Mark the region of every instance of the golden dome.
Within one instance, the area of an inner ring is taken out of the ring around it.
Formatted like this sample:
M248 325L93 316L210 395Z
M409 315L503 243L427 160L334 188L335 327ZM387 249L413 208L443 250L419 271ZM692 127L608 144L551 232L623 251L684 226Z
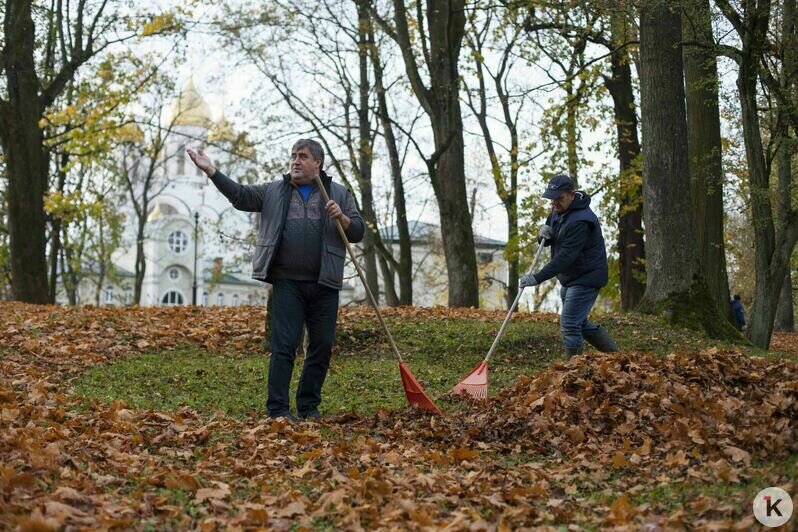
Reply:
M207 138L209 142L229 142L233 143L237 140L237 136L234 131L231 125L226 118L224 114L222 114L221 118L216 122L213 125L210 130Z
M173 100L170 109L170 115L174 120L174 125L210 127L212 120L209 107L197 90L191 78L177 99Z
M150 212L147 218L147 221L155 221L167 216L179 214L178 213L177 209L171 205L160 202L156 202L155 206Z

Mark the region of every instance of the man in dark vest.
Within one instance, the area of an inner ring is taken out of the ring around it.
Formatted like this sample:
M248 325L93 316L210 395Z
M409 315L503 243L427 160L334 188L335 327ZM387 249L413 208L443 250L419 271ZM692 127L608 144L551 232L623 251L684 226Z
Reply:
M608 267L604 239L598 218L590 208L590 196L584 192L575 190L573 179L565 175L557 175L551 179L542 197L551 200L552 212L540 230L539 239L551 248L551 261L536 273L525 275L519 281L519 287L534 286L556 276L561 284L560 292L562 303L560 324L565 355L566 359L582 353L585 340L601 352L616 352L618 348L607 330L588 321L588 316L597 298L600 288L606 285L608 280Z
M267 184L241 185L222 174L202 151L187 150L191 159L238 210L260 213L260 228L253 255L253 278L272 284L271 345L272 352L269 365L267 409L271 417L299 421L289 411L289 387L303 324L307 326L309 344L296 395L297 414L301 418L320 420L321 390L329 368L336 325L339 296L343 281L345 246L337 231L335 220L339 220L350 242L360 242L364 235L364 223L348 190L332 180L323 170L324 154L322 146L314 140L300 139L292 147L289 173ZM331 199L326 205L315 181L316 175L320 178Z

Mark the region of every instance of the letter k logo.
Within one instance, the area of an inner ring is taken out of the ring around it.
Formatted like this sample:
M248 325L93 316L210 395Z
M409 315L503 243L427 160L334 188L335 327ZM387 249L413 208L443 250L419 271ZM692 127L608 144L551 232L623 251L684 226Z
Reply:
M793 512L793 501L791 496L785 491L778 487L770 487L762 490L755 496L752 502L753 510L754 515L759 523L769 528L782 526L790 520Z
M765 496L764 498L766 501L766 513L768 517L771 517L772 513L775 512L779 518L783 516L781 512L778 508L778 505L784 500L780 498L774 503L772 503L772 496Z

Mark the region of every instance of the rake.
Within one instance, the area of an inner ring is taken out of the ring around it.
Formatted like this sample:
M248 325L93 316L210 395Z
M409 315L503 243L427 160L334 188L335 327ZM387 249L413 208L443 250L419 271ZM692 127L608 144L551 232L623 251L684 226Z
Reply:
M401 380L408 403L423 410L442 415L442 413L425 392L423 388L404 361L384 320L377 303L369 287L364 273L358 261L351 245L339 220L336 218L336 225L340 236L345 244L352 261L355 266L368 298L388 339L394 353L399 362ZM330 202L330 198L320 178L316 176L316 182L326 203Z
M495 339L489 351L483 361L470 372L452 389L450 393L455 394L466 394L476 399L487 399L488 395L488 362L495 350L516 308L523 293L524 288L521 288L518 292ZM545 241L541 240L536 251L533 261L527 273L531 275L534 271L538 262Z

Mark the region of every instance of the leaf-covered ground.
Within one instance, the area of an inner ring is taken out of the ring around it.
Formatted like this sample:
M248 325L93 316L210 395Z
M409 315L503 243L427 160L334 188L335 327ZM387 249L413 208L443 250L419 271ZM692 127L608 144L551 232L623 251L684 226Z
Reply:
M253 395L262 384L262 308L81 309L2 303L0 315L0 529L32 530L93 528L186 529L310 529L373 528L485 530L527 527L750 529L754 524L750 498L763 487L779 485L795 496L798 487L798 334L777 334L770 355L741 346L715 345L689 331L672 330L648 319L616 315L605 320L625 351L606 356L591 351L567 364L558 362L556 315L517 315L504 348L490 368L497 384L488 403L460 403L439 397L485 352L503 317L499 312L441 309L399 309L386 312L412 368L449 415L431 416L402 407L398 373L369 309L342 309L333 371L325 388L328 415L323 423L292 425L264 418ZM187 408L187 398L200 395L218 373L226 392ZM179 372L166 380L153 377L168 369ZM377 362L372 376L357 373Z

